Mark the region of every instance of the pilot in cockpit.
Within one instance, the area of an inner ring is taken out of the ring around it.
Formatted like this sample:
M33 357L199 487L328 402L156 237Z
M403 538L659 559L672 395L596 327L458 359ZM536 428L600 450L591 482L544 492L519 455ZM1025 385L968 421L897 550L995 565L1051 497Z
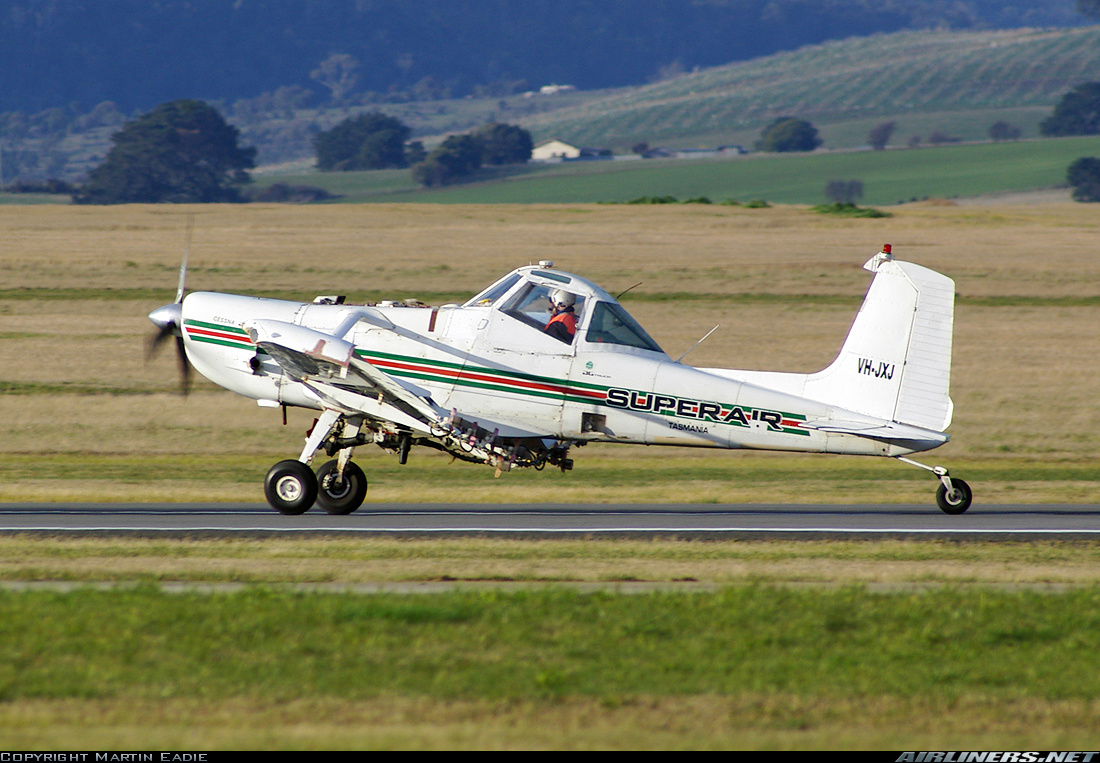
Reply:
M577 322L574 307L576 299L574 295L559 288L550 294L551 312L551 317L543 331L558 340L568 343L572 341L576 331Z

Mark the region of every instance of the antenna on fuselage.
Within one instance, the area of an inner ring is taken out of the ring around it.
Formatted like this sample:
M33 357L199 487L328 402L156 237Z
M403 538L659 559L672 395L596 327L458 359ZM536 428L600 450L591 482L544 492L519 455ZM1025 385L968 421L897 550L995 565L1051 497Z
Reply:
M617 295L614 299L617 301L624 295L638 286L639 286L644 282L638 282Z
M717 324L690 348L678 358L674 361L678 363L692 351L701 344L715 332L721 325Z

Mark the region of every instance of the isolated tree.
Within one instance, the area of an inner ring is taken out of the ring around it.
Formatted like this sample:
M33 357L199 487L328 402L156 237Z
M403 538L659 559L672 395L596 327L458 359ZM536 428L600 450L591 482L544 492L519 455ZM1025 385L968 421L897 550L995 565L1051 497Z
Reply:
M868 142L874 150L884 150L896 128L896 122L892 120L877 125L868 133Z
M769 152L790 152L811 151L818 147L822 142L816 129L807 121L791 117L780 117L763 129L761 137L757 144L758 150Z
M517 126L498 123L489 123L474 131L473 137L481 143L481 165L499 165L524 163L530 160L534 144L529 131Z
M405 143L411 134L411 129L397 119L378 112L373 112L356 117L346 119L331 129L317 134L313 141L317 159L317 167L324 171L341 171L406 167Z
M854 204L857 200L863 196L863 183L859 180L854 179L850 180L831 180L826 183L825 194L828 199L837 203L850 204Z
M1073 188L1072 198L1076 201L1083 202L1100 202L1100 159L1093 157L1083 157L1074 161L1067 170L1067 180Z
M1040 128L1043 135L1054 136L1089 135L1100 134L1100 82L1089 82L1078 86L1064 96L1055 107L1052 115L1041 123Z
M333 103L338 104L343 103L350 91L354 88L358 81L358 75L354 73L361 63L354 57L345 53L334 53L320 63L317 68L310 72L310 77L330 91Z
M991 125L989 129L989 137L995 142L1014 141L1019 139L1021 134L1020 128L1014 126L1003 120L999 120Z
M126 124L112 136L113 146L102 164L90 172L88 181L74 196L74 202L84 204L148 203L168 202L179 203L241 201L235 184L248 181L246 170L254 166L256 148L240 148L237 129L227 124L217 110L202 101L184 99L161 104L148 114Z

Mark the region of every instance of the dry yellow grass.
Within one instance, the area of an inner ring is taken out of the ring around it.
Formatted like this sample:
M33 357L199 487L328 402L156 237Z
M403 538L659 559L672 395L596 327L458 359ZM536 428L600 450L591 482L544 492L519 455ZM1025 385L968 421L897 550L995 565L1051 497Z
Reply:
M1100 585L1095 546L1062 542L957 544L944 542L835 540L807 544L800 541L704 542L661 538L637 540L587 538L542 540L497 538L398 539L386 537L322 538L178 538L171 540L136 538L42 537L0 535L0 581L47 580L79 583L143 581L205 583L325 584L332 591L363 584L414 585L454 581L458 587L509 582L618 585L634 582L659 585L691 582L703 587L749 584L866 586L873 590L911 590L919 586L988 586L1015 589L1057 589Z
M353 701L313 698L281 703L247 699L221 700L41 700L0 705L0 742L10 749L311 750L325 749L526 750L691 750L950 749L1090 749L1095 738L1097 702L1085 700L1044 701L1030 698L998 700L977 696L951 700L947 713L940 698L816 696L744 693L735 696L707 695L636 697L569 697L550 700L501 701L395 696Z
M582 273L613 289L643 280L643 292L830 294L848 296L866 281L858 266L888 240L900 255L953 275L963 296L1038 295L1043 296L1096 295L1100 264L1093 255L1100 221L1091 206L1068 203L985 207L915 204L896 208L891 219L834 219L793 206L750 211L733 207L683 206L648 207L583 205L451 206L412 205L248 206L3 207L0 214L6 252L0 287L162 287L172 295L188 216L195 216L192 287L207 289L289 289L308 294L333 288L332 274L340 274L339 285L353 295L356 290L392 289L395 295L419 291L471 293L518 264L553 258L561 268Z
M0 207L5 252L0 269L0 383L19 382L27 394L0 394L1 451L11 454L105 454L287 457L297 450L304 413L282 430L277 414L204 385L186 401L172 396L176 371L169 353L146 366L142 341L152 330L144 315L173 298L188 216L195 217L188 288L243 292L276 292L308 299L319 293L402 297L427 295L451 299L467 296L515 266L544 259L593 279L613 293L642 282L623 302L675 358L717 322L721 329L687 358L694 365L812 371L830 362L843 340L870 277L859 266L888 241L898 255L952 275L961 299L957 309L952 393L957 407L951 442L935 455L944 463L1005 461L1091 463L1100 449L1097 306L1088 300L1100 295L1099 217L1089 204L974 206L916 204L895 208L893 218L844 221L790 206L759 210L698 206L248 206ZM204 485L166 472L164 486L138 485L91 497L133 500L148 496L185 499L212 489L211 499L260 500L257 483ZM1050 480L982 490L983 500L1094 500L1095 481ZM74 497L104 483L22 477L0 487L0 500ZM605 448L579 453L578 470L586 459L652 459L647 449ZM514 478L511 487L488 479L478 500L507 500L527 489ZM662 450L660 459L726 458L734 475L741 456ZM405 484L371 498L413 498L419 487ZM50 385L79 390L87 386L130 394L77 395ZM685 490L683 500L714 500L710 492ZM851 499L874 500L882 484ZM145 290L123 299L106 289ZM743 299L754 295L779 295L763 302Z

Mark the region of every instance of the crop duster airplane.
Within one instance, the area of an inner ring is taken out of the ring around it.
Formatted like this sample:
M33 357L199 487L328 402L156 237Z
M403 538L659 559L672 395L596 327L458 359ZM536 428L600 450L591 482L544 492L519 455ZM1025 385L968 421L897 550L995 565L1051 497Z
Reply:
M820 373L802 374L691 367L669 357L613 296L585 278L558 270L549 261L516 269L461 305L424 306L415 300L352 306L336 295L304 303L207 292L184 294L185 257L176 301L149 314L158 331L151 348L174 335L186 381L187 361L212 382L271 407L299 406L321 411L298 458L275 463L265 478L265 494L272 507L285 514L300 514L316 503L331 514L350 514L364 502L368 479L352 459L356 447L373 443L395 453L404 465L413 446L430 447L502 472L520 467L572 469L571 447L593 442L868 455L894 458L933 472L938 481L937 504L947 514L965 513L973 499L969 486L940 466L930 467L905 457L945 444L953 408L949 393L954 296L953 280L920 265L894 260L888 245L863 266L875 276L838 358ZM319 449L331 458L314 473L310 465Z

